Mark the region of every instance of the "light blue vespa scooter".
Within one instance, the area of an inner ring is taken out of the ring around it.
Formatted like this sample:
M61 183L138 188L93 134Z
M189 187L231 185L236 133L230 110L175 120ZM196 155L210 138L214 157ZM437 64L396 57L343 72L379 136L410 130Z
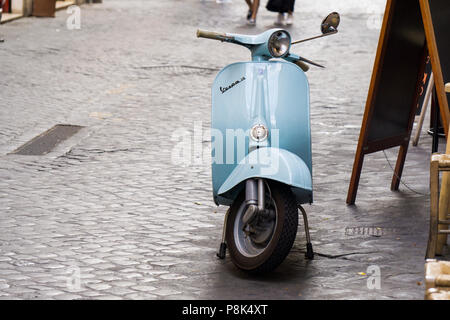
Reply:
M322 67L311 61L289 52L291 45L336 33L340 20L339 14L331 13L322 23L322 35L292 43L288 32L281 29L272 29L258 35L223 34L198 30L197 36L242 45L251 51L253 61L235 63L227 66L219 72L212 87L212 121L211 126L213 198L216 204L231 206L226 214L221 246L218 254L219 258L225 258L227 246L233 263L239 268L249 272L267 272L273 270L285 259L292 247L296 236L298 223L298 208L302 212L307 240L306 258L312 259L314 254L310 240L306 212L300 205L313 202L311 138L310 129L309 86L305 73L308 69L307 63ZM270 60L277 57L284 60Z

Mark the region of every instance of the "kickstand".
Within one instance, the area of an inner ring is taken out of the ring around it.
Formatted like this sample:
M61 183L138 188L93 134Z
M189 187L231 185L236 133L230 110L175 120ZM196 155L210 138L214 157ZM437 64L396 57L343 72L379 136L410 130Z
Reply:
M226 228L229 211L228 209L225 215L223 230L221 243L217 255L218 258L223 260L226 256L226 251L227 247L225 239L226 235Z
M306 246L307 252L306 250L305 256L307 259L312 260L314 259L314 253L312 245L310 236L309 229L308 221L306 212L303 207L299 205L298 207L302 213L303 218L304 222L305 231L307 243Z

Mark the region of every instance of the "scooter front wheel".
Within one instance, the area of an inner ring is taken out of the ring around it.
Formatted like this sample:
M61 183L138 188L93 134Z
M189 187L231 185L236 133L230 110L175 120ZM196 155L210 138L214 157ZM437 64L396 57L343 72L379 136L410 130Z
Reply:
M290 251L293 245L296 236L298 223L298 212L295 197L287 186L276 183L271 183L266 193L266 213L256 215L258 216L245 226L242 218L247 208L245 201L245 192L241 193L231 206L227 221L226 232L226 240L229 250L230 257L235 265L239 268L245 271L255 273L262 273L269 272L273 270L282 263Z

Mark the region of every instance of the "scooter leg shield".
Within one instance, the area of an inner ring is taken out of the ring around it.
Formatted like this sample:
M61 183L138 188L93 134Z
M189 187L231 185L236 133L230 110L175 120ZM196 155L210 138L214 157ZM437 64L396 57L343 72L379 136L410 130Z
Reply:
M280 182L291 187L299 203L305 203L312 202L312 178L310 169L302 159L296 155L286 150L274 148L261 148L251 152L239 163L219 189L218 194L220 197L227 198L231 190L245 181L252 178L261 178Z

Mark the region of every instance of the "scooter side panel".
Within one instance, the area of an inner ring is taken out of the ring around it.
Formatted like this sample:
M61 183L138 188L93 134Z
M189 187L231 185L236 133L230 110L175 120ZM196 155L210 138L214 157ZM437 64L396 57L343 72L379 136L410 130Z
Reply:
M301 158L311 173L312 171L309 98L309 87L307 79L303 71L294 64L282 61L270 61L268 62L245 62L232 64L224 68L217 76L212 87L212 169L214 199L217 204L224 203L218 196L219 189L237 166L249 153L249 129L255 125L261 123L267 126L270 130L268 141L258 147L272 147L286 150Z

